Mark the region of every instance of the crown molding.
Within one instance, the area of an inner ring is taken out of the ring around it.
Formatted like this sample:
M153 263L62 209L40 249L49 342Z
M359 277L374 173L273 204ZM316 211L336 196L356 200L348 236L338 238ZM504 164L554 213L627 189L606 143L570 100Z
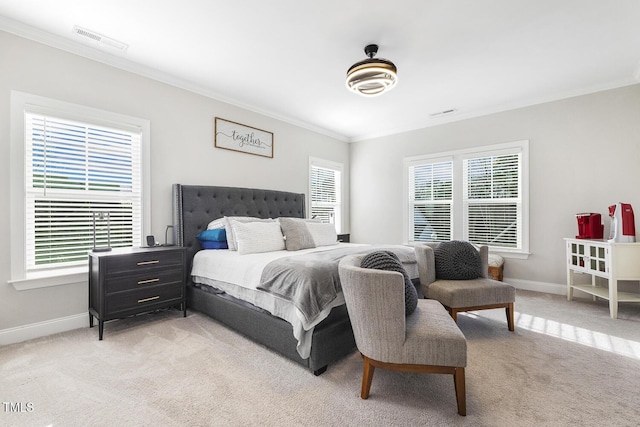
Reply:
M412 126L390 129L386 132L371 134L366 134L350 138L348 142L361 142L398 134L465 120L533 106L567 99L638 84L640 80L640 63L634 76L618 81L606 84L593 86L576 90L562 92L552 95L524 100L507 104L500 105L489 108L467 112L462 109L460 109L450 115L427 119L426 121L418 123Z
M360 142L459 121L570 98L640 83L640 62L627 79L596 86L544 96L467 112L461 107L454 114L433 118L429 118L413 125L394 128L381 132L353 136L349 137L288 116L274 113L261 108L218 93L203 86L194 84L186 80L134 62L120 56L114 55L91 46L29 26L23 23L0 16L0 29L18 36L77 55L175 87L200 95L317 133L344 142Z
M308 130L324 135L343 142L348 142L348 137L291 117L274 113L221 94L207 88L150 67L145 66L122 57L108 53L92 46L44 31L0 15L0 30L58 49L129 72L212 99Z

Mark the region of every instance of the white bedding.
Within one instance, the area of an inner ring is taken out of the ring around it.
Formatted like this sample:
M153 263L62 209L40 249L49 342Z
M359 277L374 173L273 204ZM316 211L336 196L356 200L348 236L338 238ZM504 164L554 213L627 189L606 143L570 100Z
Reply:
M300 250L295 252L286 250L251 254L239 255L237 251L223 250L201 250L194 257L191 274L195 283L213 286L236 298L246 301L269 312L273 315L288 321L293 327L293 333L298 342L297 351L303 359L308 358L310 353L311 339L314 327L327 316L332 308L344 304L344 299L342 292L312 325L305 322L304 317L290 301L278 297L272 294L257 289L264 267L270 262L280 258L300 255L315 252L330 250L340 247L350 246L354 247L367 245L347 243L340 243L336 245Z
M234 297L250 303L269 312L273 315L284 319L293 326L293 333L298 342L297 349L300 356L304 359L308 358L310 353L312 335L314 327L328 316L332 308L344 304L344 298L342 292L338 294L337 298L310 324L305 321L305 316L296 308L292 302L267 292L258 289L264 268L269 263L280 258L290 257L317 252L332 250L337 248L371 246L367 245L348 243L340 243L336 245L293 251L285 250L261 253L256 253L240 255L237 251L225 250L201 250L194 256L191 274L195 283L212 286L225 292ZM404 265L410 277L417 277L417 265Z

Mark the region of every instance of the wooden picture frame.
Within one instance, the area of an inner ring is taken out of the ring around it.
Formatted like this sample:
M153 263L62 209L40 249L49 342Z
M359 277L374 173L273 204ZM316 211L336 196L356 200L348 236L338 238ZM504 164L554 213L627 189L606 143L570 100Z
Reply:
M260 129L227 120L215 116L214 123L214 147L221 148L261 156L272 158L274 154L273 137L273 133Z

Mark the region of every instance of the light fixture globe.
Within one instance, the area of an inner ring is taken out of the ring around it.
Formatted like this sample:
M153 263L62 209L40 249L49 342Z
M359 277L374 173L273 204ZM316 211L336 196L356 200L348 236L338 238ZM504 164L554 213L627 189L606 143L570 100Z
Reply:
M379 95L393 88L397 82L397 69L393 62L380 58L374 58L378 50L378 45L372 44L365 47L364 51L368 59L355 63L348 69L346 82L347 88L361 95L369 97Z

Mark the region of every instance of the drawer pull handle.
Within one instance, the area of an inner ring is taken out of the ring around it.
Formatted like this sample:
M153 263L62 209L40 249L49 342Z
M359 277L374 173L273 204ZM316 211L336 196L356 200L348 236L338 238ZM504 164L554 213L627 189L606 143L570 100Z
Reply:
M148 298L138 300L138 303L142 303L158 299L160 298L159 296L156 296Z
M159 260L151 260L153 261L148 261L138 262L137 265L139 266L146 265L155 264L159 263Z
M140 285L157 282L161 279L158 278L153 278L155 279L142 280L137 282L138 285Z

